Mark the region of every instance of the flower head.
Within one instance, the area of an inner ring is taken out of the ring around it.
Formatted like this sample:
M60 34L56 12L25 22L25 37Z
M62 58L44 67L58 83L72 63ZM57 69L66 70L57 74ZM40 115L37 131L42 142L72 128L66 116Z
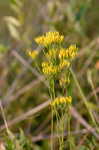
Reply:
M64 59L68 58L72 59L77 55L78 47L77 49L76 45L70 45L69 48L65 49L64 48L60 49L59 53L59 57L60 59Z
M59 67L61 71L64 67L69 67L70 66L70 62L67 60L64 60L60 61Z
M57 106L63 104L71 104L72 102L72 97L70 96L66 97L58 97L54 99L51 103L51 106Z
M56 74L57 74L59 70L58 67L53 65L48 62L43 62L42 65L42 72L47 75Z
M70 47L68 49L68 54L71 59L74 59L72 58L76 57L78 49L76 46L77 45L70 45Z
M28 54L32 59L35 59L37 57L38 53L38 51L36 50L31 50L33 51L29 51Z
M35 42L40 45L46 46L51 44L54 43L61 43L63 41L64 37L64 36L59 34L59 32L47 32L45 35L37 37L36 39L35 37Z
M69 77L67 78L61 78L59 81L59 83L61 87L65 86L65 85L70 83L70 81Z
M66 49L62 48L61 48L59 52L59 58L61 59L68 58L68 54Z

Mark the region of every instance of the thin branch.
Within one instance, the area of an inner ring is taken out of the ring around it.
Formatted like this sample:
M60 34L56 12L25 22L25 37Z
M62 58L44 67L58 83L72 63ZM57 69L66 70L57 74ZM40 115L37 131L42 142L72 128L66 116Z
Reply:
M38 84L42 81L44 81L44 77L42 76L41 76L36 80L34 82L34 80L19 90L13 95L10 96L10 98L9 96L7 100L3 101L2 102L3 106L8 106L9 104L10 103L14 101L20 96L32 88Z
M10 121L9 120L7 124L9 128L10 127L13 125L15 125L15 124L27 119L31 116L39 112L45 108L49 106L50 102L50 100L47 101L42 104L41 104L38 106L25 113L18 117ZM90 126L81 116L73 106L71 109L72 110L70 110L73 117L78 120L78 123L79 121L81 125L82 124L86 129L90 131L90 133L91 133L98 139L99 139L99 135L96 133L95 129ZM3 131L1 130L5 129L5 125L3 125L0 127L0 131Z
M30 63L26 61L22 56L18 54L18 51L17 53L14 49L12 52L13 57L14 56L26 67L36 76L39 78L41 75L29 64ZM48 83L46 82L43 83L48 87Z
M41 134L37 136L33 136L32 139L33 142L37 142L42 140L49 139L52 137L53 138L58 138L59 136L63 136L61 134L57 135L58 134L53 134L53 136L49 135L41 135ZM89 130L85 129L80 130L71 132L72 135L84 134L89 133ZM65 137L69 134L67 132L64 132L64 137Z
M9 120L7 124L9 128L10 127L13 125L15 125L15 124L27 119L29 119L27 118L39 112L48 106L50 102L50 100L49 100L45 102L36 107L25 113L14 119L10 121ZM0 130L1 132L4 128L5 130L5 125L1 125L3 126L0 126Z

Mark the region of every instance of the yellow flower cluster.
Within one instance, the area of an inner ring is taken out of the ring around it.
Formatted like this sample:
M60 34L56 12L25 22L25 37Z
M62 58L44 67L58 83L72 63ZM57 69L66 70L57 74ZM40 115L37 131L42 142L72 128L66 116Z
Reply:
M61 62L60 60L59 69L61 70L65 67L69 67L70 66L70 62L66 60L62 60Z
M61 59L68 58L68 53L66 49L62 48L61 50L60 48L59 55L60 60Z
M44 74L48 75L52 74L56 74L61 71L64 67L69 67L70 66L70 62L66 60L62 60L64 61L61 61L59 65L53 65L52 63L44 62L42 64L42 70Z
M61 78L59 81L59 83L61 87L65 85L70 83L70 79L69 78L65 79L67 78Z
M33 59L35 59L37 57L38 53L38 51L36 50L31 50L33 51L28 51L28 55Z
M70 66L71 61L69 61L75 57L77 53L77 49L76 45L71 45L69 48L65 49L67 48L62 48L62 45L61 48L58 44L58 43L61 43L64 39L64 36L59 34L59 32L47 32L45 35L35 38L36 43L37 43L44 46L47 48L45 48L44 54L47 60L47 61L42 63L42 72L47 75L51 75L56 74L62 71L64 71L64 68L69 68ZM30 52L29 51L29 55L33 58L35 57L36 53ZM49 47L47 47L45 46L49 45L51 46ZM51 44L56 43L57 43L57 44L53 45Z
M56 106L62 104L71 104L72 102L72 97L70 96L66 97L58 97L54 99L51 103L51 106Z
M56 74L59 70L58 66L53 66L55 65L50 64L47 62L43 62L42 65L42 70L44 74L48 75L52 74Z
M77 54L78 47L77 49L76 45L71 45L69 48L65 49L64 48L60 49L59 53L59 57L60 59L69 58L73 59Z
M77 49L76 45L71 45L68 49L68 53L70 58L74 58L77 54L78 48Z
M59 34L59 32L47 32L45 35L37 37L36 39L35 37L35 42L40 45L46 46L51 44L54 43L61 43L63 41L64 37L64 36Z

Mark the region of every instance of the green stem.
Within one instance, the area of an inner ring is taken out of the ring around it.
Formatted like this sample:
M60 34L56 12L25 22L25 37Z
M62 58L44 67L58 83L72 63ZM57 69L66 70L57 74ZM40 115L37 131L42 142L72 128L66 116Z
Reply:
M68 111L67 109L68 113L67 111L68 124L68 137L69 145L69 149L71 150L71 135L70 122L71 118L70 115L70 111L69 113L70 109L68 105L68 109L67 107Z
M3 107L1 101L0 102L0 107L2 115L6 129L6 130L9 135L9 130L8 126L5 115Z
M59 123L60 117L58 113L57 108L55 108L56 117L57 125L57 134L59 142L59 146L61 147L61 138L59 134ZM62 149L60 148L59 148L60 150Z
M51 150L53 150L53 133L54 129L53 120L54 113L53 112L53 107L51 110L51 118L52 116L51 121ZM55 94L54 83L54 79L51 79L50 82L50 90L51 100L54 100L55 98Z
M53 150L53 107L51 110L51 118L52 116L51 121L51 150Z
M80 94L84 104L85 104L86 108L87 108L88 112L93 124L96 126L97 126L96 122L91 111L88 106L87 101L85 95L84 95L79 83L74 72L73 72L71 68L70 71L73 77L75 82Z
M62 150L64 150L64 112L62 112Z

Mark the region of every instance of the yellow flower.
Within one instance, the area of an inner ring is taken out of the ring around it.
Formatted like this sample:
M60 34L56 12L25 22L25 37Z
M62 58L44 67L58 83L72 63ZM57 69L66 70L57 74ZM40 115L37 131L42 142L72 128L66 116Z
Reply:
M46 46L51 44L54 43L61 43L63 41L64 37L64 36L59 34L59 32L47 32L45 35L37 37L36 39L35 37L35 42L40 45Z
M58 67L57 66L53 66L47 62L43 62L42 65L42 72L47 75L56 74L58 71Z
M68 51L69 57L73 59L77 54L78 48L77 49L76 45L71 45L68 49Z
M65 67L69 67L70 66L70 62L66 60L62 60L59 65L59 68L62 69Z
M59 58L62 59L69 58L73 59L77 54L78 48L77 49L76 45L70 45L70 47L66 49L62 48L61 50L60 48L59 54Z
M35 37L35 42L40 45L44 45L43 44L45 40L45 36L40 36L36 38Z
M33 59L35 59L37 57L38 53L38 51L36 50L31 50L33 51L28 51L28 55Z
M65 79L67 78L61 78L59 81L59 83L61 87L65 85L70 83L70 79L69 78Z
M75 44L74 45L70 45L69 50L75 51L79 50L78 49Z
M59 53L59 57L60 59L64 59L65 57L68 58L68 54L66 49L62 48L63 49L60 49Z
M49 63L47 62L42 62L42 67L48 67L49 65Z
M72 97L70 96L66 97L58 97L54 99L51 103L51 106L56 106L62 104L71 104L72 102Z
M42 65L42 72L47 75L56 74L62 70L63 69L65 68L63 67L69 67L70 66L70 62L66 60L62 60L59 64L60 65L55 65L51 62L43 62Z

